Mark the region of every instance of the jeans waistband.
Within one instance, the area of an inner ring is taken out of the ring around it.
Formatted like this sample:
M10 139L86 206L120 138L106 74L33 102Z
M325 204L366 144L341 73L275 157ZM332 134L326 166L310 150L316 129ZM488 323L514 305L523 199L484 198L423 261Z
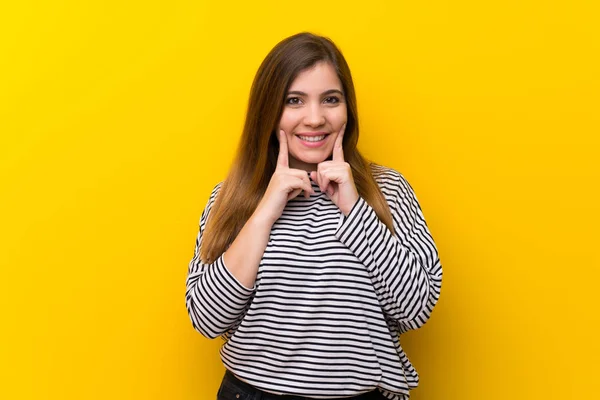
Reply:
M259 398L263 400L315 400L314 398L292 395L281 395L265 392L239 379L227 369L223 380L228 380L235 383L236 386L253 395L254 398ZM380 400L386 398L376 389L369 392L354 396L347 397L331 398L327 400ZM260 393L260 397L255 395Z

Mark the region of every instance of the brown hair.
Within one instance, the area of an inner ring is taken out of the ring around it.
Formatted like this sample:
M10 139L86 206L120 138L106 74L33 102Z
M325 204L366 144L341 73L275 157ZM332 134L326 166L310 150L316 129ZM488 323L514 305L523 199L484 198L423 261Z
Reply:
M244 128L233 164L215 200L203 235L201 257L203 262L212 263L228 248L257 207L265 192L276 167L279 148L278 140L275 132L280 120L287 91L299 73L323 61L330 63L335 69L343 87L348 113L343 145L345 161L350 165L358 193L374 210L382 222L393 232L392 217L388 206L371 172L370 163L359 152L357 148L359 133L356 97L349 67L341 52L330 39L305 32L289 37L278 43L264 59L257 72L252 85Z

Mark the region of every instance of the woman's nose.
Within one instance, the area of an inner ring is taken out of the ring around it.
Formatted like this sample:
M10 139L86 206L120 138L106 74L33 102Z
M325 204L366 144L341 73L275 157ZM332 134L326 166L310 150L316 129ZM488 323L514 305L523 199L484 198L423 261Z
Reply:
M313 105L307 108L307 113L305 116L305 124L309 126L317 127L323 125L325 122L325 116L323 111L319 105Z

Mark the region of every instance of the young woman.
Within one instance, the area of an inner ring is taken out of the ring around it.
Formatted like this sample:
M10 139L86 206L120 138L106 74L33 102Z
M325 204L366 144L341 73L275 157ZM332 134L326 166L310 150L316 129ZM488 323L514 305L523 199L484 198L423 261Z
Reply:
M200 219L200 227L187 278L186 306L194 328L208 338L224 337L220 355L227 370L218 394L218 400L249 399L408 399L409 391L418 385L418 376L400 345L398 334L424 325L440 295L442 273L438 253L414 193L406 179L395 170L367 162L356 149L359 133L356 98L349 68L339 49L329 39L303 32L277 43L262 63L253 82L245 124L236 158L226 180L216 185Z

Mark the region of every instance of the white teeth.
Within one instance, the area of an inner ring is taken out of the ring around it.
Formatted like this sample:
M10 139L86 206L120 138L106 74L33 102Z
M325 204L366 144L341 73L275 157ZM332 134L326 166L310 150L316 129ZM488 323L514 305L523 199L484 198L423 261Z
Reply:
M321 135L319 136L299 136L299 138L305 141L311 142L315 142L323 140L325 137L325 135Z

